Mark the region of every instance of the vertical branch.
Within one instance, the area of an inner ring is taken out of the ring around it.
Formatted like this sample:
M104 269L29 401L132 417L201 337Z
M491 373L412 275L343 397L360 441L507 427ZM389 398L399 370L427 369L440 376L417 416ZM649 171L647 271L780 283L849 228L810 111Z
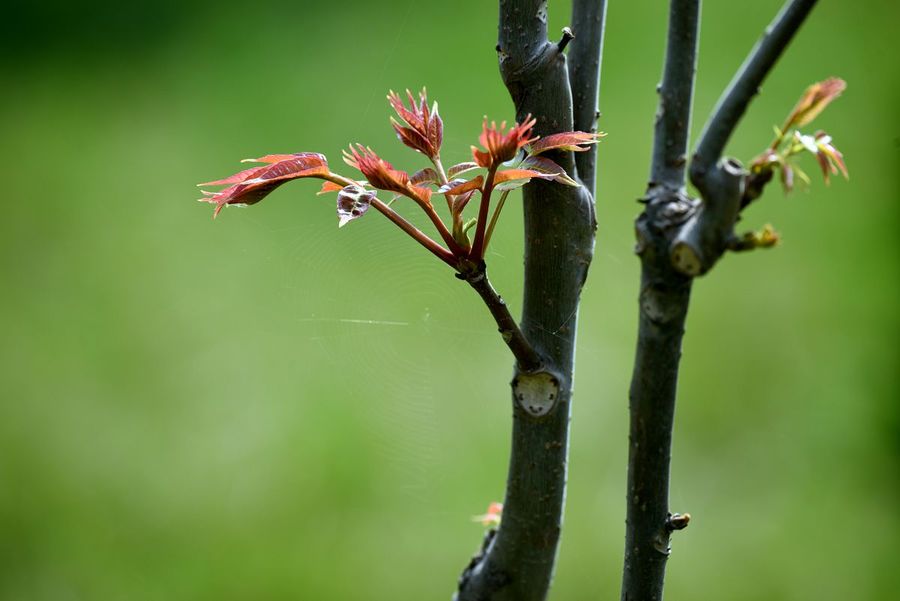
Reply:
M709 271L727 247L740 209L747 175L738 161L721 158L722 150L763 79L796 32L816 0L789 0L740 70L720 102L705 129L690 168L691 178L701 194L702 202L685 196L685 168L698 29L700 0L671 0L666 60L656 124L650 185L644 201L647 205L637 221L637 250L642 262L638 343L630 394L630 428L626 541L622 601L661 600L671 531L687 526L688 516L671 515L668 506L669 469L679 361L693 277Z
M751 99L757 94L762 83L818 0L789 0L766 30L764 35L752 50L717 104L701 135L692 165L692 181L700 174L713 168L721 156L730 137L744 113Z
M681 189L685 182L685 175L698 42L700 0L673 0L670 4L667 43L663 79L659 89L659 105L656 118L650 180L651 185L661 185L676 190Z
M667 232L690 214L695 206L684 195L686 159L698 40L700 0L671 0L665 64L656 121L650 179L645 210L637 220L638 250L642 262L638 341L629 399L630 417L626 536L622 599L626 601L662 599L665 565L669 552L668 490L678 368L692 280L674 270L670 260Z
M534 181L523 189L525 240L525 279L521 327L523 335L543 359L540 371L529 372L516 368L513 383L513 431L503 517L499 530L485 539L484 547L461 575L456 601L544 601L550 586L558 548L566 483L570 407L573 379L575 335L580 294L592 256L595 227L592 198L585 189ZM535 132L544 135L573 129L573 105L564 49L570 34L559 45L547 39L547 0L499 0L499 41L497 48L501 75L513 101L519 122L530 112L537 120ZM569 173L575 174L575 160L571 152L556 152L552 158Z
M574 28L575 37L569 45L568 58L569 77L571 86L573 102L574 129L580 131L596 131L597 127L599 90L607 4L606 0L573 0L571 22ZM576 154L575 158L578 178L594 198L596 186L596 168L597 146L593 144L588 151Z

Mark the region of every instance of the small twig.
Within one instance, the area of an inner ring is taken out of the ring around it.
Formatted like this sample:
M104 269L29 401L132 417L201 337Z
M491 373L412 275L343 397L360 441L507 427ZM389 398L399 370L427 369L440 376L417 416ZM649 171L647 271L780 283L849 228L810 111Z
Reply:
M469 256L473 261L480 261L483 259L485 247L485 237L488 219L491 194L493 189L495 175L499 165L494 165L489 169L483 184L478 217L476 227L476 231Z
M575 38L575 36L571 29L567 26L562 28L562 37L557 44L557 48L558 52L563 52L568 44Z
M702 133L691 167L691 179L694 183L717 164L729 139L753 97L758 93L760 86L796 33L818 0L789 0L766 30L765 34L752 50L720 99Z
M527 340L510 312L505 302L494 289L487 277L483 261L479 267L469 273L458 273L457 277L468 282L481 297L497 323L501 336L514 355L521 371L526 372L537 372L542 366L543 362L540 356Z

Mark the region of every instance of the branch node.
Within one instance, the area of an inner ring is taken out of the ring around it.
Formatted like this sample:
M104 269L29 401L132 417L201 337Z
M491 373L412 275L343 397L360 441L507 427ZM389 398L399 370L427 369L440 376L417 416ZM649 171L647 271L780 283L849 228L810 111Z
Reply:
M683 530L688 526L692 516L688 513L673 513L675 514L670 514L666 522L666 529L670 531Z
M545 370L535 373L519 373L513 380L513 392L516 402L528 415L538 418L548 415L558 404L559 396L559 378Z
M575 38L575 34L573 32L570 27L567 26L562 28L562 37L557 45L558 52L563 52L568 44Z

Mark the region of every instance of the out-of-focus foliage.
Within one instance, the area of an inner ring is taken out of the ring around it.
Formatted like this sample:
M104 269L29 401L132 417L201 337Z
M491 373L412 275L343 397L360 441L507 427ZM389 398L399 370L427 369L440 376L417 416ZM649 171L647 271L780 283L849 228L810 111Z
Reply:
M444 267L385 220L370 218L338 231L333 198L303 180L274 191L263 204L212 222L207 206L195 202L194 185L243 157L313 148L334 156L351 140L393 150L385 160L426 167L425 158L399 146L385 112L384 91L425 85L441 105L448 165L469 161L468 146L481 132L482 116L515 118L495 65L496 6L470 0L449 3L394 2L130 3L13 3L2 21L0 124L5 213L0 222L0 315L0 601L117 600L445 599L482 535L471 517L502 496L508 447L510 358L481 302ZM894 560L898 526L898 216L898 75L887 57L897 56L894 2L821 3L763 88L728 152L750 158L770 142L770 127L806 83L840 75L850 86L823 118L853 171L852 182L797 191L785 200L775 185L747 211L742 227L777 223L783 242L772 252L732 256L696 285L684 354L673 465L672 510L691 513L691 526L675 537L666 590L673 599L792 600L887 599L900 587ZM598 246L581 313L568 506L554 599L616 598L622 558L628 383L633 356L638 276L631 226L646 179L666 16L658 2L611 3L602 95ZM747 9L735 3L705 3L694 131L780 3L766 0ZM520 306L521 232L517 192L512 193L488 254L493 281L516 312ZM551 31L567 25L563 3L551 3Z

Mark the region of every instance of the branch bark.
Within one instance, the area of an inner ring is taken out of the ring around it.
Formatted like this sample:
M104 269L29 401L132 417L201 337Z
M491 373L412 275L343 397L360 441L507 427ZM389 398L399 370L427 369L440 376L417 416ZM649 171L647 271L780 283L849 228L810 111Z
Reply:
M512 445L502 521L498 531L486 537L483 548L461 575L456 601L544 601L552 578L561 526L566 481L570 408L573 381L574 347L580 294L593 254L595 223L592 194L584 187L576 188L535 181L524 188L525 268L522 332L544 361L539 372L527 372L517 366L513 380L513 422ZM599 46L602 35L602 19L579 38L564 33L563 43L552 43L547 36L547 0L500 0L498 56L502 78L513 100L519 123L530 113L538 120L535 130L540 136L574 129L573 102L565 53L567 41L584 46L597 43L596 52L584 47L584 56L597 56L595 65L577 69L583 105L596 104L596 86L585 81L588 73L599 74ZM572 152L557 152L552 158L570 174L577 175ZM593 160L584 163L584 171L593 174ZM584 15L586 3L579 0L574 3Z
M753 97L757 94L762 83L818 0L793 0L787 2L766 30L764 35L753 49L720 99L702 133L692 163L692 181L714 167L720 158L729 139Z
M734 242L734 226L746 201L747 174L737 160L721 158L721 152L759 86L801 24L816 0L792 0L787 3L742 67L721 99L704 131L690 167L691 180L699 190L702 201L688 197L685 191L685 169L699 20L699 0L671 0L665 69L656 124L650 183L645 199L646 207L636 222L637 250L642 262L638 343L630 394L630 431L625 562L622 593L623 601L661 601L671 532L687 525L689 515L671 514L668 505L669 474L679 360L693 277L707 272Z
M569 76L573 100L574 129L578 131L596 132L599 115L598 102L607 4L606 0L572 0L572 22L575 37L569 45L568 60ZM575 157L578 179L594 197L596 189L596 168L597 145L592 145L587 152L577 153Z
M630 421L625 561L623 576L622 597L624 601L661 599L670 535L668 502L669 472L679 360L692 279L674 270L669 257L669 232L681 225L696 209L696 204L684 194L686 159L698 41L700 0L673 0L670 4L666 57L656 120L650 177L645 210L637 220L638 252L642 262L638 343L630 393Z

